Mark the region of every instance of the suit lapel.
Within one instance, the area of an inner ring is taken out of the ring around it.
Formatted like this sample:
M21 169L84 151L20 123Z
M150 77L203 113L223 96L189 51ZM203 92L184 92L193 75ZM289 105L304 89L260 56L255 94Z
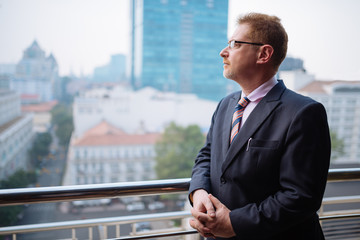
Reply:
M279 82L258 104L249 116L245 123L240 130L239 134L234 140L228 149L225 159L222 166L222 172L224 173L236 156L240 150L245 149L248 141L268 117L280 103L280 99L281 95L286 88L282 81ZM226 145L229 146L229 144Z

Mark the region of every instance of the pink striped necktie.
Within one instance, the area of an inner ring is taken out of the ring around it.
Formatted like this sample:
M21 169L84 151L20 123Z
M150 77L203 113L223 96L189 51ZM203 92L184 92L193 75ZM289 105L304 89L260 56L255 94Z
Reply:
M237 135L238 134L241 122L241 121L245 107L247 106L250 101L247 97L244 97L240 99L235 109L232 120L232 128L231 132L230 143L234 140Z

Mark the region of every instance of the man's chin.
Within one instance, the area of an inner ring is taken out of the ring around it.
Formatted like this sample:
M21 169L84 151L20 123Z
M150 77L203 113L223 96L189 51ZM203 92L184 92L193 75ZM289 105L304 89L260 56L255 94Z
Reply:
M226 73L224 70L223 75L224 77L230 80L231 80L235 79L233 78L234 76L230 73Z

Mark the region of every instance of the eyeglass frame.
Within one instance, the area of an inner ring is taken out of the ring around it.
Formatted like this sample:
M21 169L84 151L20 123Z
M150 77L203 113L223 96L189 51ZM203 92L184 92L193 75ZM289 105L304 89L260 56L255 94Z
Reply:
M235 43L246 44L260 46L266 45L262 43L260 43L248 42L244 41L230 40L232 41L228 41L228 46L231 50L232 49L235 47Z

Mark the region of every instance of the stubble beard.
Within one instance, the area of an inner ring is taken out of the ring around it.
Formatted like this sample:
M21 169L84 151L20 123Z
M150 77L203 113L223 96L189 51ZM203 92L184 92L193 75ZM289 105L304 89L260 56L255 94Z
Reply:
M234 80L235 76L235 73L234 72L230 70L225 70L224 68L223 75L224 77L231 80Z

